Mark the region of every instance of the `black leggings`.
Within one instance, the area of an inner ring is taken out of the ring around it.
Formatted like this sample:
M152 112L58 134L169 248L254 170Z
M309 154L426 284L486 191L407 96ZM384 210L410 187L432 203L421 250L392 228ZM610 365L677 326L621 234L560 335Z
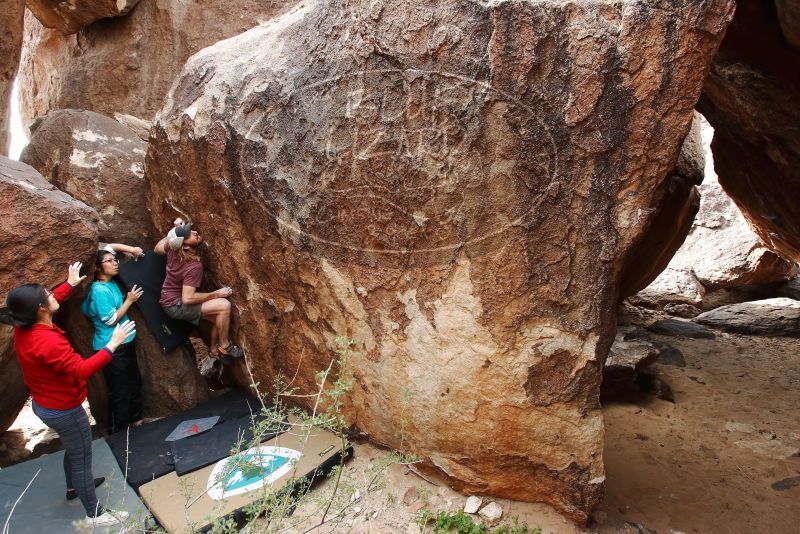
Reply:
M82 406L65 411L56 417L43 416L38 406L34 404L33 411L46 425L57 432L65 448L63 465L67 489L74 488L89 517L93 517L101 514L103 509L99 506L95 491L94 478L92 471L92 444L90 424L87 416Z
M108 386L110 417L110 433L114 433L125 429L132 423L142 419L141 392L141 378L138 366L134 340L117 348L110 363L102 369Z

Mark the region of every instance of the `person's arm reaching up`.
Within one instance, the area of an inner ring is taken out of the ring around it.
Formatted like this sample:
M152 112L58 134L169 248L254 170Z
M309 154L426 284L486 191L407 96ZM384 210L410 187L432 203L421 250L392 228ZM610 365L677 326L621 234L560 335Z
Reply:
M167 251L167 242L168 240L166 236L155 245L154 250L155 253L161 255L166 255ZM179 217L174 220L174 226L177 227L183 225L184 223L183 219Z
M106 246L115 252L113 253L123 253L131 256L135 258L140 257L144 255L143 249L139 247L135 247L119 243L111 243Z
M70 297L74 288L78 286L86 277L86 275L80 275L80 270L82 267L82 262L75 262L68 267L68 276L67 280L56 287L53 291L53 295L59 303L62 303Z

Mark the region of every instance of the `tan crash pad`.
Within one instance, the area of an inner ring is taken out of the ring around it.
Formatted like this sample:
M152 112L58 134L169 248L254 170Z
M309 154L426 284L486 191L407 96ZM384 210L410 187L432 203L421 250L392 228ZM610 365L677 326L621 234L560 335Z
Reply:
M228 515L282 487L292 478L307 477L313 479L324 475L340 461L342 439L331 433L323 430L304 431L295 418L290 417L291 429L277 437L206 467L179 477L174 471L140 487L140 498L164 528L174 534L200 530L212 523L218 518Z

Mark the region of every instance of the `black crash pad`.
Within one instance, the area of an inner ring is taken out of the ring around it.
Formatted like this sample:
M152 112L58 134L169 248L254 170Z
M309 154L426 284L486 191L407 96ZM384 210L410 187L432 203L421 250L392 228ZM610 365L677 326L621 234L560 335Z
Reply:
M253 424L266 420L262 413L256 413L253 417L249 415L219 423L206 432L198 435L178 440L170 443L171 454L177 476L181 476L214 463L229 456L238 443L245 449L251 446L254 437ZM260 440L267 441L288 429L285 417L282 422L277 422L269 428Z
M169 352L186 343L189 333L195 327L190 323L169 318L164 312L159 302L166 269L166 256L159 255L152 251L146 251L145 256L136 260L128 260L120 264L118 278L125 288L129 290L134 284L143 289L143 296L134 304L142 313L149 329L154 335L165 352Z
M130 518L125 525L106 528L98 528L93 531L89 528L79 529L73 526L74 521L86 521L85 510L78 500L68 501L64 498L66 487L63 469L64 450L45 455L0 470L0 525L7 521L8 532L15 534L31 534L85 532L107 533L120 531L129 532L145 532L153 519L151 515L139 498L124 481L120 470L106 442L102 438L92 442L92 470L95 477L105 477L105 482L97 488L96 492L99 503L103 506L129 512Z
M127 471L126 477L130 486L137 489L143 484L162 476L174 470L171 460L170 445L165 439L175 428L180 423L185 420L214 416L220 416L219 424L232 419L237 419L260 411L262 406L258 399L239 389L235 389L183 412L111 435L106 440L123 472Z

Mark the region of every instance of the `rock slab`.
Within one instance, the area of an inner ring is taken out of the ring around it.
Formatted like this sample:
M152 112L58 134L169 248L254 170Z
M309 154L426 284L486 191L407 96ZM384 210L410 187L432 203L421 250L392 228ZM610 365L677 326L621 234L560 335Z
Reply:
M700 314L693 320L703 325L728 332L750 335L800 337L800 301L787 298L775 298L748 302L725 306Z
M655 322L646 328L650 331L662 335L701 339L710 339L715 337L713 332L704 326L688 321L676 319L663 319Z
M202 48L245 31L294 4L296 0L204 0L200 2L140 0L127 15L97 20L72 35L63 35L60 30L46 28L28 11L25 18L25 41L20 70L20 102L23 125L28 126L37 118L59 109L86 109L110 116L116 113L128 114L150 121L162 105L176 75L190 56ZM109 0L97 1L82 0L83 4L106 4ZM121 0L117 3L134 4L134 0Z
M73 197L96 209L100 216L100 241L125 244L146 248L150 241L150 219L146 207L144 166L147 144L133 131L114 119L90 111L76 110L58 110L38 120L34 125L29 143L22 152L20 159L35 168L50 182Z
M57 29L64 34L71 34L99 19L110 18L125 15L136 5L139 0L72 0L68 1L56 0L26 0L27 7L45 27Z
M620 2L379 2L307 2L278 18L194 55L180 74L152 127L147 162L149 204L158 227L165 231L178 213L200 224L208 245L203 257L212 282L233 286L237 337L248 352L249 371L264 388L279 375L292 376L303 394L317 391L315 374L329 367L340 337L356 340L347 361L354 381L344 408L347 420L377 442L416 454L460 491L549 503L581 524L603 494L602 421L598 399L603 361L612 342L619 279L628 252L645 231L659 198L658 188L676 164L708 63L732 14L733 2Z
M700 195L696 186L702 182L704 177L705 159L701 127L701 116L695 113L691 129L684 140L679 158L675 168L661 185L657 211L653 217L648 230L639 243L631 249L621 283L620 298L625 298L635 294L645 288L662 273L685 240L693 226L693 222L700 206Z
M98 215L92 208L62 192L49 183L33 168L25 164L0 156L0 255L0 305L4 305L8 290L22 283L40 283L49 288L65 280L68 266L71 262L80 261L91 265L96 250ZM11 327L1 326L0 331L0 433L10 426L28 398L28 392L22 380L21 370L13 351Z

